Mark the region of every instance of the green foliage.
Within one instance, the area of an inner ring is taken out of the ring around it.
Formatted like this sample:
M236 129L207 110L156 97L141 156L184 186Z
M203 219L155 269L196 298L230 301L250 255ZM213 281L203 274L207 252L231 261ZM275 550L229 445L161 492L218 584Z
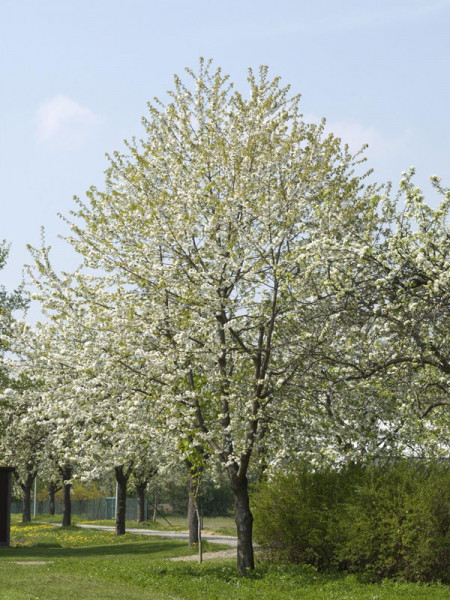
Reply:
M255 520L255 540L264 547L269 556L290 562L311 564L321 570L332 567L335 563L335 545L330 535L334 527L334 521L337 509L345 500L356 483L361 477L361 469L354 465L341 473L329 468L313 472L307 464L302 464L291 472L278 474L268 482L264 483L253 496Z
M206 475L202 479L200 494L199 497L200 505L203 515L211 517L228 515L234 508L234 500L232 492L225 477L220 477L218 481L214 481ZM149 486L149 497L152 503L155 487L157 488L158 502L162 504L169 504L172 508L173 514L181 515L187 514L188 508L188 483L187 478L181 475L178 479L167 480L163 483L160 481Z
M431 465L426 463L412 464L400 462L386 468L379 467L368 470L363 480L355 492L342 507L338 520L340 542L337 551L338 558L349 569L359 571L364 570L378 577L398 575L409 580L439 580L450 582L450 466L444 463Z
M304 465L289 474L279 475L261 486L253 498L255 509L255 538L266 550L270 557L288 561L311 564L321 569L337 567L351 571L364 572L377 579L393 576L415 581L450 581L450 469L447 463L428 464L417 461L399 461L390 464L367 467L350 466L340 471L324 470L314 472Z
M234 501L233 494L227 482L222 478L217 484L211 480L206 479L203 483L201 494L201 505L203 514L211 517L218 516L224 516L234 511Z

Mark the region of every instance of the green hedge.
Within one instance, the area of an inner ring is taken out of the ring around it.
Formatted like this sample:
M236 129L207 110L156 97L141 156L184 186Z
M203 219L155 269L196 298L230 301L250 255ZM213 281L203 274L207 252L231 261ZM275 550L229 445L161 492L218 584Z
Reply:
M255 539L271 557L278 560L315 565L320 570L336 568L367 573L375 578L398 577L415 581L450 581L450 468L448 463L432 463L415 460L368 467L353 465L339 471L330 469L315 472L307 465L300 465L288 474L280 474L262 485L252 498L255 518Z

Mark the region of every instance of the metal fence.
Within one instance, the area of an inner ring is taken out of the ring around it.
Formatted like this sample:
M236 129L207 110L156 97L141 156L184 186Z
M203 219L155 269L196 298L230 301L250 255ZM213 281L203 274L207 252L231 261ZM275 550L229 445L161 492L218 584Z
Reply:
M72 514L81 517L86 520L93 520L114 519L116 498L114 497L108 497L104 498L83 500L72 500L71 504L72 510ZM137 520L137 498L127 498L126 507L126 520ZM37 515L49 514L50 510L49 501L37 501L36 512ZM11 502L11 512L15 514L22 513L22 502ZM55 500L55 514L62 514L63 505L61 501ZM146 504L146 510L145 519L147 519L148 513L148 508Z

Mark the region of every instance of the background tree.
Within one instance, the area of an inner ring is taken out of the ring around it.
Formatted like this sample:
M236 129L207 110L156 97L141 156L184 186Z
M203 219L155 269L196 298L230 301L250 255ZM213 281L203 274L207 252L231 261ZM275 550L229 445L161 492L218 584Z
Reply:
M22 392L8 388L2 397L9 403L4 410L3 428L0 440L0 450L2 457L2 461L15 467L14 475L16 483L21 492L23 505L22 516L23 522L29 522L31 518L31 494L34 481L40 468L44 461L45 451L45 441L48 432L41 422L38 409L39 395L32 389L28 389Z
M442 187L437 176L431 181L443 199L435 209L426 203L423 193L412 184L412 171L404 174L397 197L384 196L382 203L383 218L378 227L378 236L368 245L356 239L353 255L343 254L336 248L333 262L323 257L328 271L327 286L334 305L334 317L327 325L335 330L335 338L346 342L328 346L328 365L322 377L327 380L327 393L322 395L322 406L332 418L337 432L343 423L348 431L360 429L352 415L356 416L355 409L360 413L359 422L368 432L351 442L362 448L361 439L372 437L372 445L366 446L366 452L375 453L383 446L397 452L407 449L411 453L449 452L448 434L450 355L450 319L449 308L450 286L450 233L449 229L450 191ZM347 402L350 394L355 398L351 403Z
M0 358L8 348L12 323L14 322L14 313L16 310L25 309L27 305L27 299L22 288L9 293L3 286L0 286ZM0 362L0 391L12 386L13 384L4 362ZM4 267L7 259L9 248L5 241L0 241L0 270Z

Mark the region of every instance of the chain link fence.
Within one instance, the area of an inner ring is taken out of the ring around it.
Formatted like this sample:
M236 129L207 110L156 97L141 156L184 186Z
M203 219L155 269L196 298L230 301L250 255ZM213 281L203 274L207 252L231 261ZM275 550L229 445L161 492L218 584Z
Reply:
M102 520L106 519L110 520L115 518L115 505L116 501L115 497L106 497L104 498L81 500L72 500L71 504L72 510L72 515L75 515L85 520ZM137 520L137 498L127 498L126 507L126 520ZM42 515L50 513L50 505L48 500L37 502L36 511L36 516ZM22 502L11 502L11 513L17 514L22 513ZM62 514L63 507L61 501L55 500L55 514ZM146 504L145 509L146 509L145 520L147 520L148 514L148 507Z

